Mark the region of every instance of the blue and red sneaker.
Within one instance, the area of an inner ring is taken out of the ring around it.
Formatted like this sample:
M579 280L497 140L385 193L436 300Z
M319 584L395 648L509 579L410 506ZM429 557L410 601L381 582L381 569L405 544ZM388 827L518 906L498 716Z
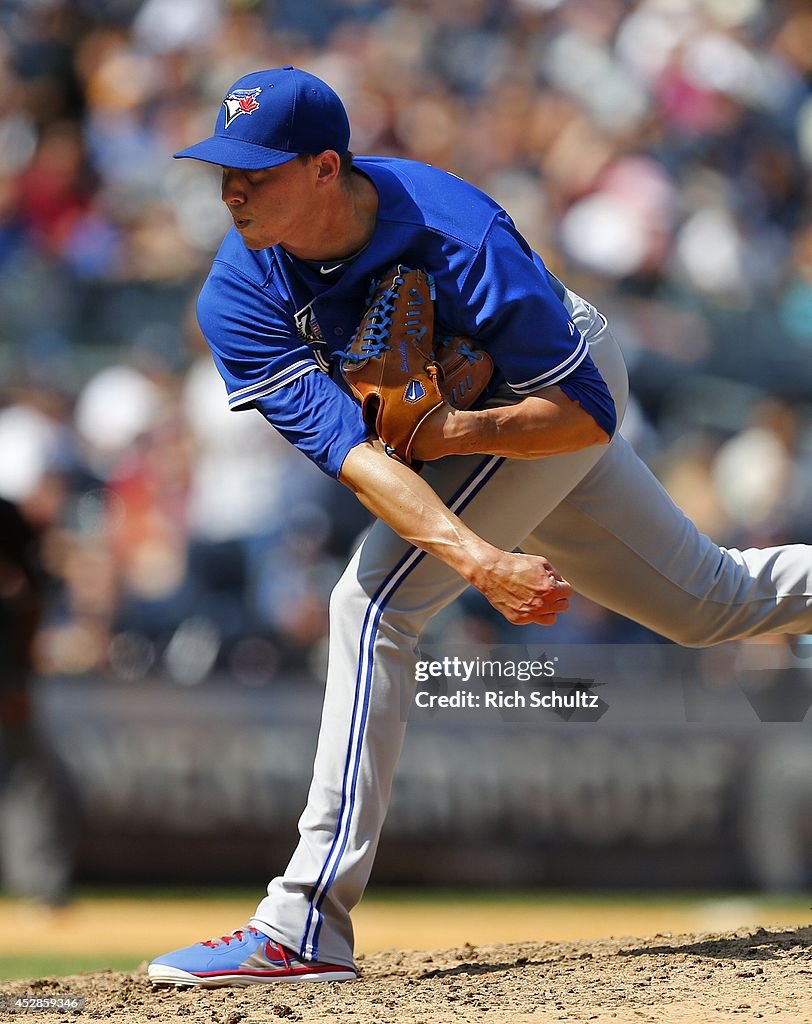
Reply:
M348 981L357 978L355 970L350 967L303 960L289 950L274 941L251 925L238 929L227 935L189 946L158 957L148 967L148 977L153 984L168 984L178 986L241 986L274 982L319 981Z

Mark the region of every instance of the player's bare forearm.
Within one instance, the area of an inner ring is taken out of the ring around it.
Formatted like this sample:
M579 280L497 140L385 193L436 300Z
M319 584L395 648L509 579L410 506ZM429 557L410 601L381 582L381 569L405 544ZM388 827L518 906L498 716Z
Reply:
M590 414L557 387L549 387L512 405L473 411L459 411L447 406L434 413L418 434L414 447L414 456L424 461L454 454L488 454L517 459L533 459L580 450L598 444L607 444L610 438Z
M451 512L428 483L406 466L389 458L378 442L365 442L350 451L343 464L340 480L352 490L367 509L386 523L405 540L443 561L479 590L510 622L552 624L558 614L567 610L571 587L545 558L504 551L482 539Z
M481 539L447 508L433 489L411 469L387 456L378 442L367 442L352 449L345 460L340 476L341 482L349 486L368 510L385 522L404 539L442 560L474 584L479 572L485 573L496 549Z

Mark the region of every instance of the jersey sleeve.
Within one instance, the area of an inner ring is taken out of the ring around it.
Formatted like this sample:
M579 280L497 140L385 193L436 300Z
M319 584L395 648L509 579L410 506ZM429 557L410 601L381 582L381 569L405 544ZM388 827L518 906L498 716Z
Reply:
M369 431L363 421L360 406L319 368L308 345L298 338L292 319L281 304L261 286L228 264L216 260L197 303L198 321L226 387L230 409L257 408L276 429L326 473L337 478L348 451L368 437Z
M256 399L284 388L298 378L320 370L309 347L297 337L292 319L264 288L228 264L216 260L198 298L197 309L198 321L226 387L229 406L232 410L251 407Z
M468 333L488 350L509 385L517 394L527 395L543 387L557 384L571 374L587 356L588 346L552 288L546 270L505 214L499 214L493 221L462 282L461 293L462 307Z
M254 405L273 426L290 442L306 455L325 473L337 479L344 461L350 450L370 437L370 432L363 420L360 405L341 389L323 372L319 372L298 378L285 388L270 393L255 400Z
M561 381L558 386L572 400L578 402L585 411L589 413L610 438L614 435L617 425L617 413L615 404L607 385L588 353L574 372Z

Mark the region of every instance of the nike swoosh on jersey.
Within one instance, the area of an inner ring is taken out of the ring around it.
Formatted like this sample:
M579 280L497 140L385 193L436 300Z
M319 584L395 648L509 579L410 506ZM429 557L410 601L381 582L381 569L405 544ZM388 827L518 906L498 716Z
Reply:
M319 268L322 275L330 274L331 273L343 266L343 262L335 266L327 268L323 266Z

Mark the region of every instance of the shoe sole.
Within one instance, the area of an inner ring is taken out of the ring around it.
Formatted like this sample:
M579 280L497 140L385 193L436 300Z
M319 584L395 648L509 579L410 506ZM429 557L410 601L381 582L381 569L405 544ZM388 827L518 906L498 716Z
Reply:
M201 976L166 965L150 965L148 969L148 978L154 985L173 985L177 987L222 987L226 986L243 987L256 984L307 982L352 981L357 979L356 973L350 969L338 967L328 967L315 970L304 968L293 968L287 973L276 971L265 974L229 974Z

